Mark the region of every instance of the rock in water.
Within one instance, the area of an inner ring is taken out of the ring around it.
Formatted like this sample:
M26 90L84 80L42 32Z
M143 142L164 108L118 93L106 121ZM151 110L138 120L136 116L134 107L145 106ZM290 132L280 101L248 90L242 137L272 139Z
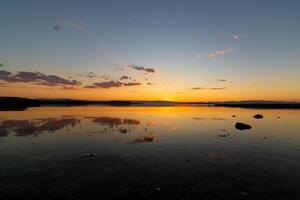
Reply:
M235 128L239 130L245 130L253 128L250 126L250 125L239 122L238 121L235 125Z
M257 114L253 116L253 118L258 119L262 119L263 117L263 115L259 114Z

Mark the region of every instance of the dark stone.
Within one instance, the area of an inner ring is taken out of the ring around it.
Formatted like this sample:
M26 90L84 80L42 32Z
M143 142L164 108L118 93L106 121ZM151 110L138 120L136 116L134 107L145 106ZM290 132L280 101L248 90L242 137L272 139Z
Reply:
M259 114L257 114L253 116L253 118L258 119L262 119L263 117L263 115Z
M235 128L239 130L245 130L253 128L250 126L250 125L239 122L238 121L235 125Z

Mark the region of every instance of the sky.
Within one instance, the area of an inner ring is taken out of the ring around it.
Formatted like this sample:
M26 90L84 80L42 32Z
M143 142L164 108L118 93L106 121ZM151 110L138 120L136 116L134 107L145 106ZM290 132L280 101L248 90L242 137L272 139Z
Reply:
M294 0L187 0L126 0L88 0L62 0L58 1L38 0L0 0L0 96L13 96L31 98L65 98L99 100L150 100L197 101L258 100L279 100L300 101L300 22L300 1Z

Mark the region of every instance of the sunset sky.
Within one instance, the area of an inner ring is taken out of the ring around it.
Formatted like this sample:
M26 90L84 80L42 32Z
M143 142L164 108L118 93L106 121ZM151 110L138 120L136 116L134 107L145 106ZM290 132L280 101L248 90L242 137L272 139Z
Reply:
M190 101L261 100L300 100L300 1L294 0L202 0L151 0L102 0L62 0L58 1L40 0L0 0L0 96L12 96L32 98L65 98L103 100L157 100Z

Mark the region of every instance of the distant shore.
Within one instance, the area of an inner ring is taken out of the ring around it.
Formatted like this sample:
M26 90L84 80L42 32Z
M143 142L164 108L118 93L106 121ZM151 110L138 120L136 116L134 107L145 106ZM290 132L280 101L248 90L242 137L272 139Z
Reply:
M300 102L278 101L238 101L216 102L182 102L160 101L127 101L123 100L101 101L75 100L73 99L31 99L15 97L0 97L0 111L9 110L23 110L29 107L50 106L73 106L96 105L119 106L151 106L155 107L164 106L208 106L231 107L250 108L273 109L300 109Z

